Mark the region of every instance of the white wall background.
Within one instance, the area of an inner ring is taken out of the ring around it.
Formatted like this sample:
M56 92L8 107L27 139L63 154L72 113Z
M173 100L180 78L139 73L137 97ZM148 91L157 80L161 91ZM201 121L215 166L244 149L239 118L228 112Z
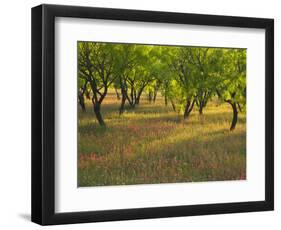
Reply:
M0 196L0 229L39 229L39 226L30 222L30 188L31 184L30 175L31 166L30 141L31 108L30 99L31 95L30 90L31 86L30 75L30 36L31 32L30 27L31 16L30 7L43 3L39 1L33 0L27 1L12 0L1 2L0 67L0 102L0 179L1 183ZM281 141L278 141L281 137L281 90L279 90L281 83L279 76L280 70L278 63L280 59L281 48L280 43L281 34L280 29L280 8L278 0L251 1L239 0L226 1L222 0L195 0L191 1L185 0L174 0L170 1L156 0L96 0L91 2L84 0L58 0L54 1L43 1L45 3L92 6L103 7L166 11L244 16L275 18L275 117L280 119L275 119L275 212L268 212L250 213L174 218L160 219L87 224L80 224L64 226L55 226L54 229L93 229L148 229L152 228L159 229L219 229L278 229L277 225L281 225L281 164Z

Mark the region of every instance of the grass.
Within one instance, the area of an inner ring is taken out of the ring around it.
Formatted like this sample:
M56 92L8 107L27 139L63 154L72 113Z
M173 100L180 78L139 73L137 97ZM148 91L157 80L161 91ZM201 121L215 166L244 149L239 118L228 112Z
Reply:
M110 92L102 105L102 112L107 128L100 127L96 121L90 100L86 102L87 112L83 113L79 107L78 136L78 186L89 186L164 183L235 180L242 180L246 178L246 119L245 114L241 113L235 130L230 133L229 129L232 117L232 111L229 105L213 101L208 104L201 116L195 108L187 121L182 120L182 116L173 111L171 105L165 106L163 98L159 95L156 102L150 104L144 97L134 110L128 110L120 117L118 113L119 102L113 92Z

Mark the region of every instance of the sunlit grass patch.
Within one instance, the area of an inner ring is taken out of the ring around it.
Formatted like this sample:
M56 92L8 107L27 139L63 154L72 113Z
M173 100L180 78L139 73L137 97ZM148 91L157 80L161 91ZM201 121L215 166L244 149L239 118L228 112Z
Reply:
M229 128L232 117L232 109L226 104L222 104L215 101L209 103L201 116L195 108L188 120L183 120L182 115L173 111L171 105L165 106L163 98L159 97L155 104L148 102L144 96L139 105L134 109L127 109L121 117L118 112L119 102L112 92L105 100L102 106L102 111L107 127L100 127L95 118L90 100L86 102L87 113L79 110L78 131L78 186L116 185L127 184L188 182L205 181L236 180L246 179L246 119L244 113L239 113L239 120L235 130L230 133Z

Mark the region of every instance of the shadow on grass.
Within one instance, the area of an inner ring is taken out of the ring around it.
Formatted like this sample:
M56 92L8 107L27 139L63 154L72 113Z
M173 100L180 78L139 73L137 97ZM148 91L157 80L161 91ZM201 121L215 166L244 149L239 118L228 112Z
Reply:
M140 104L135 106L135 108L131 108L126 101L125 108L125 114L120 116L120 119L127 114L146 115L137 118L137 116L128 118L137 121L144 119L157 122L158 121L171 122L178 123L183 122L183 117L183 116L173 111L171 105L169 104L165 107L163 99L164 98L158 97L156 103L150 103L144 98L141 99ZM232 109L229 107L227 107L227 111L220 112L219 108L221 105L213 106L212 111L204 110L203 115L199 115L196 107L187 121L184 121L185 124L208 123L214 122L213 123L227 122L231 123L232 117ZM101 108L101 112L105 120L119 119L119 113L120 100L117 100L115 93L109 93L106 101L102 104ZM86 107L87 111L83 112L78 104L78 115L80 120L87 119L92 120L96 120L95 116L91 102L92 101L87 100ZM246 116L242 113L238 114L239 123L246 123ZM196 121L191 119L197 117ZM159 114L159 117L153 116ZM188 122L190 119L193 122ZM221 106L225 107L225 105ZM216 113L216 109L218 110Z
M230 126L232 118L231 113L223 112L219 112L217 113L199 115L195 114L191 114L189 118L185 120L177 114L162 114L158 116L154 116L154 114L142 114L145 116L139 116L127 117L126 114L122 115L121 116L117 115L106 120L107 126L100 126L94 117L90 117L89 121L79 124L78 129L80 134L86 133L87 134L93 133L99 134L103 134L107 131L117 131L127 129L127 125L133 125L137 127L139 126L140 130L144 128L149 128L150 125L154 126L159 124L159 129L161 125L177 124L181 124L185 126L206 125L217 124L227 122ZM237 125L244 124L246 123L246 118L240 116L238 119ZM228 132L229 130L228 128L223 131ZM82 120L86 118L81 118Z
M109 165L90 168L89 171L81 172L89 175L90 181L84 181L83 176L79 181L79 186L115 185L149 184L168 183L193 182L221 181L228 180L238 180L246 178L246 138L244 132L230 132L225 135L215 135L215 132L209 132L211 138L194 138L181 140L171 143L164 143L156 149L151 149L147 152L143 154L136 153L136 157L130 160L114 161L107 164ZM110 171L110 176L107 175Z

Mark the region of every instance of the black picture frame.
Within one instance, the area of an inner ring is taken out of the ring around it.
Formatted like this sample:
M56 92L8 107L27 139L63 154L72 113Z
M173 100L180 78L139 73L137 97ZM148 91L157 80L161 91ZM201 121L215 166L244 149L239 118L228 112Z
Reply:
M65 224L89 222L110 221L150 218L156 218L213 214L260 211L274 210L274 204L274 19L238 17L193 14L131 10L119 9L84 7L52 5L41 5L32 8L32 211L32 221L42 225ZM265 121L266 125L265 130L265 201L211 204L148 208L96 211L61 213L55 213L55 92L54 88L55 82L55 49L54 45L55 39L55 17L62 17L119 20L130 21L164 23L185 24L219 26L265 29L266 36L265 41L265 102Z

